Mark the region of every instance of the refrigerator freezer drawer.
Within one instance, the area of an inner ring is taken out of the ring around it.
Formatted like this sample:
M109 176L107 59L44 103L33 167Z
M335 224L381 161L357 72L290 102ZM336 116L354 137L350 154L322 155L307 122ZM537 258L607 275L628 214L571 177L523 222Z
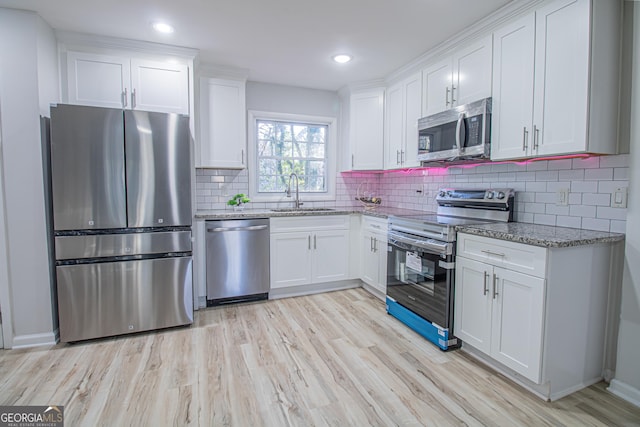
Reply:
M165 231L161 232L132 233L67 236L56 236L55 241L56 261L89 258L169 253L188 252L192 251L190 231Z
M57 266L59 322L60 339L63 343L189 324L193 323L192 270L192 257L177 257L143 260L61 266Z

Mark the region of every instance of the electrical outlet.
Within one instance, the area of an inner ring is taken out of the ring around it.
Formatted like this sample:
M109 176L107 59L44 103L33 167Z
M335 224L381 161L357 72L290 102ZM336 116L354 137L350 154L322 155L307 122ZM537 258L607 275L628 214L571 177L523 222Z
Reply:
M563 189L558 189L556 192L556 205L559 206L566 206L568 205L569 193L569 189L567 188L561 188Z
M628 188L626 187L618 187L612 195L611 203L611 207L618 208L627 208Z

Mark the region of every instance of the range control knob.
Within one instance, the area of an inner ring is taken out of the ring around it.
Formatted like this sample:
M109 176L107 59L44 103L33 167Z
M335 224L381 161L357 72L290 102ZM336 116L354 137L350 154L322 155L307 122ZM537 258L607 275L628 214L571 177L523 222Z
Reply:
M498 198L496 199L503 199L505 197L505 193L500 191L501 192L498 192L496 197Z
M485 197L488 199L493 199L494 193L491 191L487 191Z
M443 191L440 191L438 195L440 197L445 197L446 195L447 194Z

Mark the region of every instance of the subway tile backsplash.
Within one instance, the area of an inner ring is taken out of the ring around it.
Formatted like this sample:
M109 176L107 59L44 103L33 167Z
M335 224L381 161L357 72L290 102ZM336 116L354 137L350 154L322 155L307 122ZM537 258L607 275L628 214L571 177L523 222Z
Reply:
M628 188L628 154L610 156L507 163L454 166L447 168L436 168L378 173L356 172L338 174L336 185L336 200L332 202L306 202L305 206L325 207L340 206L358 206L356 199L358 192L369 191L383 198L383 206L429 211L436 211L435 197L438 189L444 187L471 188L506 187L516 189L516 203L515 220L521 222L616 232L626 232L626 208L611 208L612 196L618 188ZM225 209L229 194L248 191L248 171L203 169L196 169L196 206L197 210ZM567 205L555 203L558 199L557 191L568 190ZM252 203L253 208L272 208L280 205L269 203Z

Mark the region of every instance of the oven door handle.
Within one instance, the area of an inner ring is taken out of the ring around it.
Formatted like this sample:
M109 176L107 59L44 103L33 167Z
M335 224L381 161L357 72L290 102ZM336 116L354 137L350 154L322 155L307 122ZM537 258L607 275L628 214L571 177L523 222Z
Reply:
M433 238L439 240L444 240L445 238L444 233L440 232L441 233L427 231L425 230L420 230L420 234L426 239L429 238ZM394 224L389 232L390 234L394 231L407 232L405 233L415 234L415 230L410 228L401 226ZM400 235L395 233L394 233L394 235Z
M389 231L388 235L388 239L390 244L402 243L406 244L434 253L448 255L452 254L452 243L438 242L430 239L420 240L415 239L406 237Z

